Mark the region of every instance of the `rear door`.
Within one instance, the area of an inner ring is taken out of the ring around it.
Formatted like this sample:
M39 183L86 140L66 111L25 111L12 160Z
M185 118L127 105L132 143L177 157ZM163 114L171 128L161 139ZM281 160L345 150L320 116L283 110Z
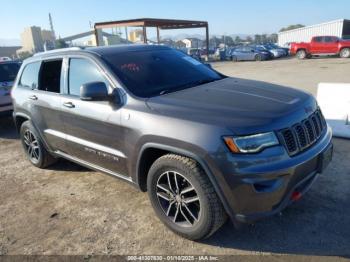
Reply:
M63 57L56 57L42 61L40 69L38 87L33 90L28 98L32 102L31 115L34 123L42 133L51 149L55 151L64 149L65 137L58 134L63 134L64 130L62 123L61 111L62 109L61 103L63 86L63 74L62 65Z
M243 48L237 48L234 52L234 54L237 58L237 60L245 60L245 54Z
M61 80L61 72L62 58L57 58L50 60L33 62L26 65L22 71L17 87L13 92L18 93L13 97L16 97L16 104L18 104L21 109L21 113L23 113L30 116L32 124L36 127L36 129L44 138L51 150L61 150L64 145L64 138L55 135L53 135L64 131L60 114L61 109L60 94L62 81Z
M323 53L334 53L334 54L338 52L338 39L335 37L329 36L325 36L324 39Z
M94 60L87 57L73 56L66 60L67 65L67 87L62 101L63 109L63 120L65 128L66 138L66 153L71 156L87 162L90 164L101 167L118 175L124 176L127 174L126 167L126 158L123 152L123 133L120 124L120 109L115 107L110 101L84 101L80 99L80 89L81 85L91 82L105 82L111 93L112 85L100 66Z

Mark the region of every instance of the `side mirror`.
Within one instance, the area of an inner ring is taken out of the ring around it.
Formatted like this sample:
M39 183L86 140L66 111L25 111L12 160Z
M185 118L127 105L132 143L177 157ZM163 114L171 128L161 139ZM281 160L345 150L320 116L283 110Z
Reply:
M103 82L92 82L84 84L80 87L80 99L84 101L103 101L108 99L108 92L106 84Z

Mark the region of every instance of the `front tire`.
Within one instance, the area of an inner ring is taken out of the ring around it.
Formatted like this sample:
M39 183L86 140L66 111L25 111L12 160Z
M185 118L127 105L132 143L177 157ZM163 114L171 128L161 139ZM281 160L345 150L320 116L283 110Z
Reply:
M350 48L343 48L340 52L340 57L343 58L349 58L350 56Z
M21 126L20 131L20 136L23 148L28 159L33 165L39 168L43 168L47 167L57 161L49 152L48 152L44 146L42 141L37 133L35 129L29 121L25 121Z
M221 203L212 185L207 176L197 162L189 158L173 154L168 154L161 157L154 162L148 174L147 183L148 194L153 207L157 215L164 224L170 229L176 233L188 239L195 240L206 238L210 236L222 226L226 220L227 216Z
M303 59L307 58L307 54L305 50L299 50L298 49L297 54L298 59L304 60Z

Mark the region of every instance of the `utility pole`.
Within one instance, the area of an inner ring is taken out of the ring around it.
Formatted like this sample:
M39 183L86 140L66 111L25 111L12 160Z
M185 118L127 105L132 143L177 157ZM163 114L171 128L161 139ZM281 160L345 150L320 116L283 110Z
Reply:
M51 13L49 13L49 19L50 27L53 37L56 38L54 29L53 25L52 16L51 18Z
M52 44L54 49L56 48L56 42L55 44L56 38L55 33L53 25L52 16L51 18L51 13L49 13L49 19L51 34L53 38L53 40L54 40Z

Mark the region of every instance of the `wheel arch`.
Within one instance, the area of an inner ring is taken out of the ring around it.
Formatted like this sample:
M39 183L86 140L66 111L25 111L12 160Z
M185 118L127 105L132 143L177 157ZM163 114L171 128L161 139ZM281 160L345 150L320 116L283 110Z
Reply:
M339 49L339 53L342 53L340 52L344 49L350 49L350 46L343 46Z
M307 48L303 47L299 47L296 51L296 53L300 51L305 51L308 55L308 51Z
M202 158L197 154L182 148L166 145L155 143L148 143L143 145L140 151L137 162L136 177L136 183L141 191L146 192L147 190L147 177L149 169L155 160L161 156L169 153L181 155L192 159L197 161L208 177L214 188L220 200L223 205L225 210L230 217L234 218L233 210L229 206L223 193L219 186L217 181L213 173L210 168ZM155 150L152 152L158 152L159 154L157 158L151 158L152 162L142 162L148 160L145 154L150 150Z
M21 127L23 123L30 120L33 127L36 131L44 146L47 151L52 152L46 140L40 131L32 121L30 116L24 113L18 112L16 113L14 113L13 116L17 132L20 133Z
M13 115L14 120L17 132L19 133L21 127L24 122L30 120L30 117L27 115L23 113L17 113Z

